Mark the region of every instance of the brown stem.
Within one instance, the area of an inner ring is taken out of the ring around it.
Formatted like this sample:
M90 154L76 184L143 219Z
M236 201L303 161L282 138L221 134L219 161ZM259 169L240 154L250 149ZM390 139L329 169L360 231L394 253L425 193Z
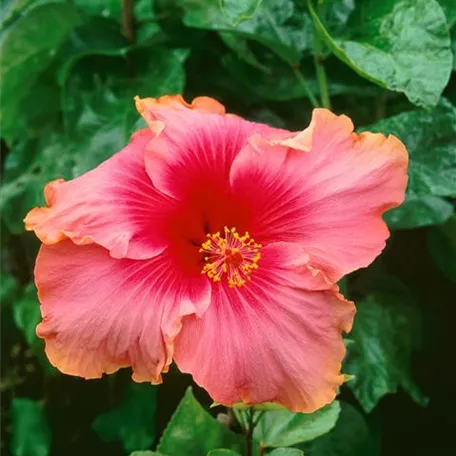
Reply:
M122 33L129 43L132 44L134 43L134 25L133 4L133 0L122 0Z

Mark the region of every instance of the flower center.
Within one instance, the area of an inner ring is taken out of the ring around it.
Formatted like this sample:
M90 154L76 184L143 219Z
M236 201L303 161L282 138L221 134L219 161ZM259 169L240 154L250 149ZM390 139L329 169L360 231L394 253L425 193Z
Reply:
M205 274L215 282L221 281L222 276L226 275L227 280L230 287L240 287L251 279L250 275L252 271L258 268L258 262L261 257L260 249L263 245L255 243L254 239L247 232L241 237L234 227L230 229L225 226L223 238L220 232L207 235L207 240L203 242L199 251L200 253L204 253L205 264L202 270L202 274Z

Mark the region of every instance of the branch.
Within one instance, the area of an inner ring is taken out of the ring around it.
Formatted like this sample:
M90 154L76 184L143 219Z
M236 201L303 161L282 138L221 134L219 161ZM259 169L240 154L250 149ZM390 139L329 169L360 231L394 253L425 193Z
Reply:
M133 0L122 0L122 33L129 43L132 44L134 43L134 25L133 4Z

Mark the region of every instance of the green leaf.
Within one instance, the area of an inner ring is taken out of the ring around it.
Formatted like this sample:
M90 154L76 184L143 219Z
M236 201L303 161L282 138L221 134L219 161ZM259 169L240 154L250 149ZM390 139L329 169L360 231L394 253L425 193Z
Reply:
M15 398L12 402L11 412L12 414L12 427L11 452L13 456L47 456L50 454L51 440L51 431L44 411L40 404L29 399L23 398Z
M270 447L274 447L289 446L312 440L328 432L334 427L340 412L340 405L338 401L334 402L311 414L297 413L293 413L289 411L276 411L264 412L259 421L258 425L254 431L254 437L260 442L261 446Z
M134 53L137 62L142 64L138 68L139 74L137 78L132 96L137 95L141 97L158 97L170 94L182 94L184 89L186 77L184 65L189 55L189 50L185 49L167 49L158 47ZM133 103L130 103L126 108L125 118L126 126L126 131L129 133L145 127L144 122L137 112Z
M453 70L456 70L456 27L454 27L451 33L451 41L453 57Z
M316 7L318 15L325 26L330 30L333 35L340 35L346 33L349 19L356 8L356 2L353 0L317 0Z
M438 225L445 223L453 212L453 207L451 203L439 197L433 196L425 196L419 197L412 195L407 195L406 201L401 206L385 214L385 219L391 228L402 229L414 228Z
M96 16L101 16L107 18L114 18L120 21L121 17L122 9L122 2L117 0L74 0L76 5L85 13Z
M334 54L362 76L383 87L393 91L403 92L412 103L425 107L435 106L449 79L452 63L449 35L445 15L436 0L389 0L379 1L367 0L361 3L356 11L356 15L345 30L345 35L334 36L322 22L308 0L310 10L318 31Z
M456 197L456 108L444 99L432 110L418 110L402 113L396 116L385 119L362 129L386 134L393 134L403 141L407 148L410 157L409 168L409 180L405 203L398 208L388 212L385 217L392 228L410 228L440 224L445 222L451 215L453 211L451 204L440 197Z
M278 448L267 454L273 456L304 456L304 454L301 450L293 448Z
M369 429L363 415L348 403L341 402L341 412L334 428L328 433L320 437L303 447L304 451L313 456L363 456L370 455L369 447L370 441Z
M200 456L212 450L220 448L232 449L241 453L244 446L244 441L242 437L232 432L207 413L194 397L190 387L186 392L181 402L176 410L162 436L159 444L157 450L162 453L168 456Z
M233 26L236 26L242 22L252 17L252 16L261 4L262 0L219 0L220 6L222 12L227 18Z
M58 178L71 179L91 169L118 151L125 145L127 137L124 131L124 114L128 106L133 104L133 100L119 100L110 90L102 89L97 92L83 93L79 91L75 100L82 105L81 109L74 108L77 113L70 120L71 129L69 135L45 132L40 139L20 142L13 145L6 161L0 206L4 221L10 231L14 233L24 232L22 219L31 208L44 204L43 188L47 182Z
M162 454L157 452L149 451L134 451L132 454L131 452L129 456L166 456Z
M21 100L31 88L40 75L51 63L68 34L76 25L79 19L73 7L66 3L48 3L28 9L24 15L10 26L2 38L2 44L0 56L0 118L2 125L2 136L10 143L16 136L16 118L21 116Z
M256 10L252 17L234 27L226 15L220 13L218 2L211 0L185 0L184 5L185 12L184 19L185 26L232 33L258 42L268 47L285 61L290 64L298 64L303 50L310 47L313 40L313 35L309 33L310 17L305 13L297 10L292 0L263 0L261 4Z
M454 215L443 225L429 230L428 235L428 249L435 263L443 273L445 275L451 280L456 283L456 215Z
M92 423L92 427L102 440L107 442L120 441L126 451L130 452L136 450L146 449L152 445L156 437L155 425L156 403L156 387L145 383L140 384L130 383L127 388L125 396L121 404L116 408L108 412L97 417Z
M44 204L43 189L46 183L57 178L63 178L70 179L92 168L122 148L124 144L124 135L118 124L108 123L91 136L79 142L70 142L62 135L53 135L37 143L26 143L14 147L12 159L16 154L26 156L33 157L32 161L19 177L3 184L1 207L5 223L10 231L14 233L19 233L24 231L22 220L30 209Z
M228 449L214 449L216 450L212 450L207 453L207 456L241 456L239 455L241 454L236 451Z
M4 0L0 5L0 30L4 31L3 30L21 14L26 7L28 7L33 0Z
M344 364L343 371L356 376L347 385L353 392L366 412L370 412L384 395L397 392L399 387L404 388L418 404L424 405L428 402L418 389L411 379L410 372L411 357L413 349L416 344L416 329L413 324L418 318L416 305L413 298L406 288L395 289L392 283L391 287L374 292L359 300L357 307L357 314L351 336L355 342L348 347L348 351Z
M30 284L25 287L23 295L18 299L14 301L13 308L13 315L16 325L22 332L27 342L30 346L36 345L39 341L35 332L37 324L41 321L40 305L37 296L37 292L34 284Z

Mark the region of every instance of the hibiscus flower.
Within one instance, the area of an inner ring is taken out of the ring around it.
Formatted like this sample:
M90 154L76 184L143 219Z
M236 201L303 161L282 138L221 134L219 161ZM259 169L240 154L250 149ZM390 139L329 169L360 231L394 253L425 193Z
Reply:
M189 105L179 96L167 96L156 99L136 99L136 105L149 127L134 134L128 146L90 172L68 182L58 179L45 187L46 207L33 209L25 218L26 228L34 231L43 243L37 259L35 274L43 319L36 331L46 342L46 352L52 364L65 373L93 379L131 365L134 380L160 383L173 360L182 372L191 373L196 382L207 390L214 400L227 405L241 400L247 403L278 402L294 411L311 412L332 401L344 378L340 371L345 350L341 331L349 332L356 308L340 294L336 282L347 273L368 265L382 250L389 233L381 214L403 202L407 178L407 152L396 137L369 133L354 134L350 118L315 108L309 127L298 133L274 128L227 113L222 105L209 97L198 97Z

